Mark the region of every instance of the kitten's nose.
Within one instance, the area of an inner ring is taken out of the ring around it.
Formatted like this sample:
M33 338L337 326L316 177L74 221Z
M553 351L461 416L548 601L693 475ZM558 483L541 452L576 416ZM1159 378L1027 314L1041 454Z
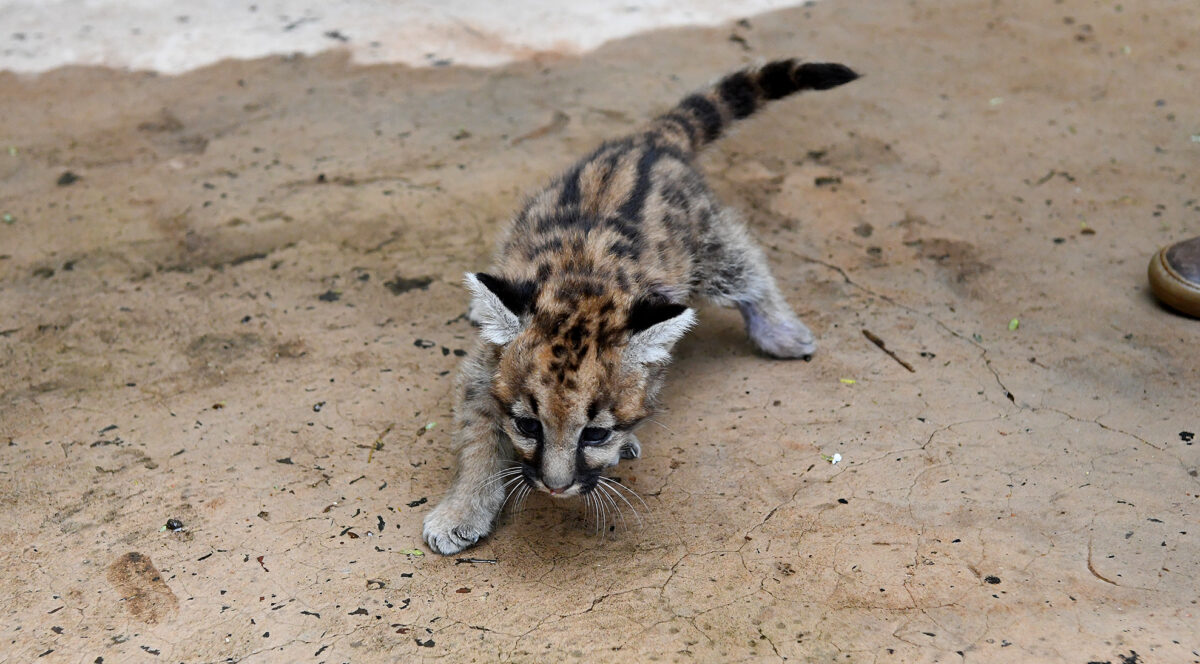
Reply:
M570 487L574 483L571 481L569 481L565 484L561 486L553 486L548 482L543 481L548 490L550 494L555 495L561 494Z

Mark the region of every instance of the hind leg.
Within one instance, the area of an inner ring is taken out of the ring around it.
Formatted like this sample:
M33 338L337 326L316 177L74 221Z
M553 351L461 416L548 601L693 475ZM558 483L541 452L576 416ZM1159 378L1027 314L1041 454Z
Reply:
M816 350L814 336L807 326L796 316L781 294L770 272L765 256L734 212L726 208L716 217L706 239L701 293L723 306L736 306L742 314L749 337L764 353L779 358L809 358Z

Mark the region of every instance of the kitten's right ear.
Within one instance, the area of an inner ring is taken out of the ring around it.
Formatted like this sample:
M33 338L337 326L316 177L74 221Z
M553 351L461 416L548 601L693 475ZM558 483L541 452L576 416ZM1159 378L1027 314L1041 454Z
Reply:
M472 313L481 327L481 334L489 342L501 345L507 344L517 337L521 329L520 317L531 309L535 293L534 285L529 282L516 283L484 273L466 273L465 278L466 284L472 293Z

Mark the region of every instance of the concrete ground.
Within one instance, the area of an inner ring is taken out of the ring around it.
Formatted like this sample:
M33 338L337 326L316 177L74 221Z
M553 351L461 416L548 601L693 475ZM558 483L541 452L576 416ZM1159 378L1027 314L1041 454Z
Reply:
M1200 660L1200 441L1200 324L1158 307L1145 287L1145 264L1158 245L1200 232L1199 8L1192 3L994 0L828 2L750 19L739 26L642 34L580 58L548 54L500 69L359 67L336 55L224 63L176 77L71 67L33 78L0 75L0 506L0 662L551 661L1194 662ZM711 308L679 350L663 414L641 432L645 455L616 472L648 505L597 537L581 509L535 497L468 556L496 563L463 563L431 554L420 541L420 523L450 479L451 384L460 349L472 343L460 273L485 266L493 237L523 195L601 139L620 134L714 76L754 58L789 54L848 62L867 75L850 87L780 102L703 157L713 184L761 237L784 290L823 344L811 363L770 361L752 352L735 313Z

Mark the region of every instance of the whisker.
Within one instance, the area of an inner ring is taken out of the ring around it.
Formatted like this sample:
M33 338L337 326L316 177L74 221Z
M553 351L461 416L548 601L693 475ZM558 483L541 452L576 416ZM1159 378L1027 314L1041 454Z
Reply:
M523 512L526 500L530 494L532 487L527 483L523 485L517 500L515 509L517 513Z
M614 486L619 489L623 489L635 497L648 512L649 507L642 497L633 489L622 483L606 477L602 477L610 486Z
M614 489L613 493L624 502L631 510L637 519L640 527L644 526L644 523L639 512L624 496L620 491ZM605 487L620 487L622 485L607 478L603 478ZM635 497L641 498L634 493ZM644 500L642 502L643 506L645 506Z
M506 468L494 473L484 480L481 486L486 487L490 484L501 480L521 472L520 466L511 466L513 467Z
M673 434L675 432L667 426L659 421L653 418L646 418L648 422L655 424L661 427L667 431Z
M601 517L597 526L597 535L603 538L607 532L607 519L609 510L608 505L604 500L602 494L596 493L593 497L601 512Z
M500 488L501 492L507 490L520 482L521 477L515 477L507 480Z
M590 494L584 494L585 501L588 507L589 513L589 518L592 522L593 533L598 535L599 531L600 515L599 507L595 500L594 496Z
M624 530L628 531L628 525L623 515L623 511L613 498L611 496L611 490L602 483L598 483L596 486L602 490L603 497L612 507L621 523Z
M517 491L519 491L520 485L516 483L519 478L513 478L500 489L502 490L507 489L504 500L501 502L500 510L503 510L505 506Z

